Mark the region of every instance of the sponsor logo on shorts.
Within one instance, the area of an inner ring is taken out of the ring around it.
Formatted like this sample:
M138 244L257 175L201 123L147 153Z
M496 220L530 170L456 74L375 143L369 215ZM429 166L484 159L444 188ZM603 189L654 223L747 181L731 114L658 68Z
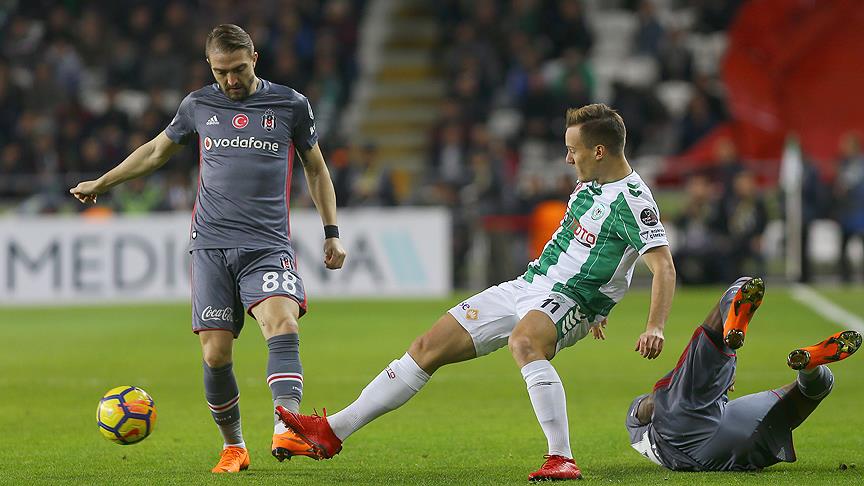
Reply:
M566 335L570 331L581 323L585 318L582 314L578 306L573 306L568 312L561 321L561 334Z
M232 119L232 125L237 129L241 129L245 128L248 124L249 120L248 116L242 113L234 115Z
M211 306L207 306L201 313L201 321L226 321L231 322L233 315L233 311L231 307L227 307L220 309L215 309Z
M466 319L471 320L478 320L479 318L479 310L477 309L468 309L466 312Z
M650 208L646 208L641 211L640 217L640 221L647 226L654 226L658 224L659 220L656 213Z

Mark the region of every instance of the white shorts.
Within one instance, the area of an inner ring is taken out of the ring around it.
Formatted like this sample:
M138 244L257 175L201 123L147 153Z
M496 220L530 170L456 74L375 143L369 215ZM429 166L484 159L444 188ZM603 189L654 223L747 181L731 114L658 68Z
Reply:
M506 345L510 335L518 322L531 310L536 310L547 314L555 325L558 335L556 353L582 339L589 331L593 324L584 317L577 302L562 293L553 292L546 288L541 288L518 278L489 288L467 299L448 311L468 332L472 336L477 357L486 355ZM598 316L596 322L602 320L603 316Z

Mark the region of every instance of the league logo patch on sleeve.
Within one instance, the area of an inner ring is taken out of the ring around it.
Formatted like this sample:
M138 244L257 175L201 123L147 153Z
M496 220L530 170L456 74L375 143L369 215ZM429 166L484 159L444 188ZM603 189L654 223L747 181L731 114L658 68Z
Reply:
M269 132L275 128L276 124L276 119L275 112L271 109L267 109L262 116L262 127Z
M640 219L643 224L647 226L653 226L658 225L659 219L655 211L651 208L646 208L642 210L640 215Z

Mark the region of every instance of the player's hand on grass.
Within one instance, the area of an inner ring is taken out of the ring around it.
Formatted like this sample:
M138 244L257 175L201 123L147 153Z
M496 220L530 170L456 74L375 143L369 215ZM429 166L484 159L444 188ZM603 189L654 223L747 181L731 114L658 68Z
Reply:
M663 348L664 337L661 329L649 328L641 334L636 344L635 350L639 352L642 357L649 359L653 359L660 355Z
M75 187L70 189L69 192L82 203L95 203L98 195L103 193L106 191L101 186L98 181L85 181L80 183Z
M329 238L324 240L324 262L327 269L338 269L342 267L347 254L340 241L338 238Z
M604 320L596 325L591 327L590 329L592 333L595 340L599 339L604 341L606 337L604 330L607 324L607 319L602 319Z

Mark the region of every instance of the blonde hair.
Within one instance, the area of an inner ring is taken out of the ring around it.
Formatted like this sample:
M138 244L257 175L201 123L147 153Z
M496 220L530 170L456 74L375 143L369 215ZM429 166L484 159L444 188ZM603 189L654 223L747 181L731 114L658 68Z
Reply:
M622 118L615 110L604 104L597 104L591 104L578 108L569 108L566 113L566 127L581 126L580 132L583 143L587 146L591 147L602 144L611 154L622 154L626 139L626 129Z

